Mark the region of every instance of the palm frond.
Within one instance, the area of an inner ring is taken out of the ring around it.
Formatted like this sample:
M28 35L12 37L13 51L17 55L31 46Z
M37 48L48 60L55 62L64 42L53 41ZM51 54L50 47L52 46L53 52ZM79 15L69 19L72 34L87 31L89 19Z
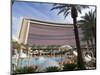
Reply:
M59 10L58 13L58 15L62 13L63 13L65 19L70 12L71 12L71 8L74 7L76 8L79 13L81 13L81 9L89 8L89 6L83 5L78 5L66 4L61 4L55 3L54 5L53 3L53 8L50 9L53 10Z
M51 10L60 9L66 7L66 5L58 5L54 6Z
M76 6L77 11L81 14L82 13L81 10L80 6Z
M64 18L65 19L68 15L70 12L66 12Z
M70 6L69 8L68 6L64 12L64 16L70 9Z
M57 16L58 15L65 11L65 8L63 8L58 12Z
M90 10L92 11L89 11L89 12L85 14L85 16L80 17L83 19L78 21L78 22L80 25L82 32L84 36L83 39L85 39L89 40L94 38L95 34L94 32L93 34L94 28L95 30L96 20L96 16L94 12L95 11Z

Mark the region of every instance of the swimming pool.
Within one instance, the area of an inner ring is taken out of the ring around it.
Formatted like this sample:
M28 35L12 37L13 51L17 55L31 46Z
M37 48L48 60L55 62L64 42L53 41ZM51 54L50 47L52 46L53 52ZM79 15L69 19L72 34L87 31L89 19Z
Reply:
M32 65L36 65L37 66L42 64L46 62L45 61L49 60L50 62L50 60L53 61L60 62L64 60L66 58L64 57L45 57L41 56L39 57L34 57L30 59L28 58L19 59L18 64L19 67L22 67ZM12 63L15 64L15 59L12 59Z

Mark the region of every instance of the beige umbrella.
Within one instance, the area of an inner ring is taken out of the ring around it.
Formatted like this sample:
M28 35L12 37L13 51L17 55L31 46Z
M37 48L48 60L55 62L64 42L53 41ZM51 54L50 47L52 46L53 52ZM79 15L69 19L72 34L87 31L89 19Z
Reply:
M69 45L62 45L60 48L60 50L67 50L74 49Z

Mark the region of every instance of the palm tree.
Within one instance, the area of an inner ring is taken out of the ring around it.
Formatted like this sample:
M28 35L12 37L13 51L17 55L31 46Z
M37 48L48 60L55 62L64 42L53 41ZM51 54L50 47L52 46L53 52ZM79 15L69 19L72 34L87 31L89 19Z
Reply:
M17 58L16 56L16 65L17 67L19 62L20 56L21 44L20 45L17 41L13 41L12 43L12 47L14 50L14 52L16 48L18 54L19 54Z
M55 45L49 45L48 44L47 49L50 53L52 57L53 48L54 50Z
M50 49L51 49L50 45L47 45L46 47L47 53L48 51L50 55L51 53Z
M85 67L84 66L82 54L80 44L79 37L78 28L76 23L77 23L78 12L81 13L81 9L90 8L87 6L82 5L78 5L64 4L54 4L52 9L50 10L57 10L58 9L59 10L58 15L62 13L63 13L64 17L66 18L70 12L71 14L71 16L73 20L74 30L75 38L76 44L78 55L78 69L84 69Z
M25 49L25 51L29 57L29 45L27 44L23 44L23 45Z
M38 51L38 55L41 55L40 51L42 48L42 46L41 45L37 45L36 48Z
M15 41L12 41L12 47L13 49L17 49L18 53L20 53L20 49L21 47L19 43Z
M36 45L34 44L31 46L33 51L37 50L36 49Z
M93 39L96 45L96 11L91 11L93 10L89 11L89 12L85 14L85 16L80 17L83 19L77 22L81 23L80 24L80 26L83 32L84 37L83 38L84 40L89 42L90 40L92 45L93 45Z
M90 46L94 48L94 49L92 49L95 57L96 59L96 54L95 47L93 46L96 46L96 8L93 12L92 10L85 14L85 16L80 17L83 19L79 21L81 29L82 29L83 33L83 35L84 35L82 40L87 42L87 46L88 44L87 48L88 50L89 46Z

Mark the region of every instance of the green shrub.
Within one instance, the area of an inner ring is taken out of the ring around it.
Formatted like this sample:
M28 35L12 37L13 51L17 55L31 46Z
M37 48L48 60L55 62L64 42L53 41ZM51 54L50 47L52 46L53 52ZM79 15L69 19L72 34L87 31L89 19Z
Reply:
M61 70L57 67L55 65L54 67L50 67L46 68L46 72L57 72Z
M76 70L74 69L78 66L77 65L73 63L74 64L66 64L62 65L65 67L63 67L63 71L69 71Z
M34 73L36 70L37 69L31 66L29 67L17 68L16 69L15 73L18 74L23 74L30 73Z

